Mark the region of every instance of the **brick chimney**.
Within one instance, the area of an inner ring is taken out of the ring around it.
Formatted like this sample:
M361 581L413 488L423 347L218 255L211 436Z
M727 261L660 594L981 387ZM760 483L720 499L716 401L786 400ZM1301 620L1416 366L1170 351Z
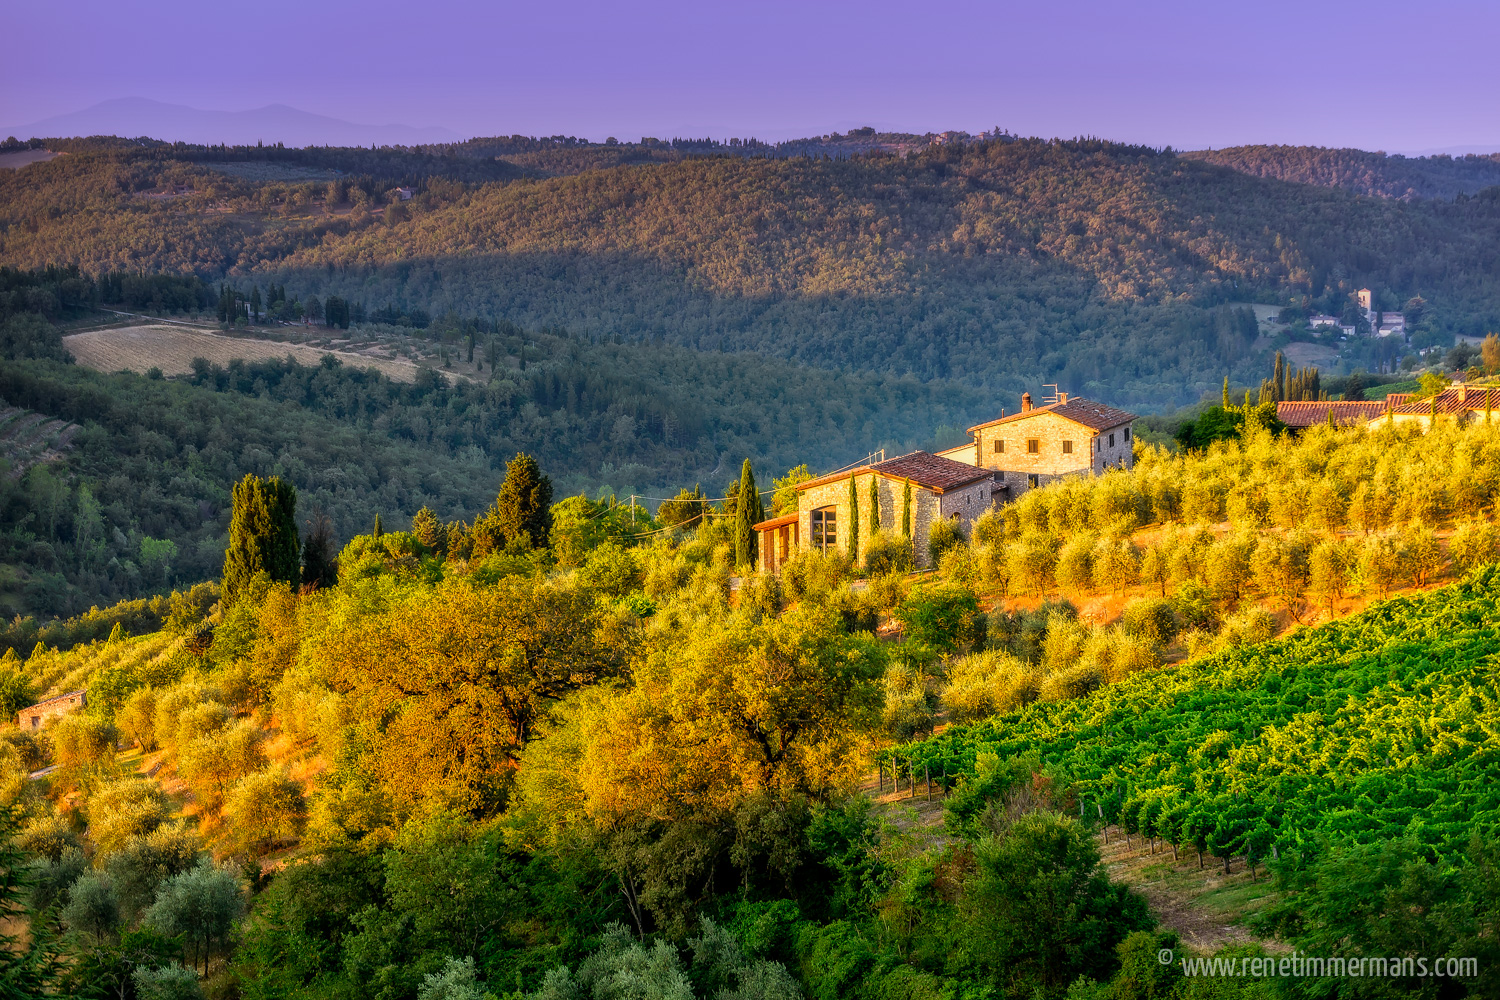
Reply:
M1058 400L1060 404L1066 404L1069 398L1068 393L1064 392L1058 392Z
M1024 392L1021 398L1021 413L1029 412L1033 407L1033 403L1032 398L1029 392Z

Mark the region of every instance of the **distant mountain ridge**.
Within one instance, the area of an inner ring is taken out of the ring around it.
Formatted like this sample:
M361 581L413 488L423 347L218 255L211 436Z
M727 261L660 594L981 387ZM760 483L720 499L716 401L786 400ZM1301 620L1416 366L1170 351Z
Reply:
M284 144L288 146L406 146L459 141L467 137L446 128L431 126L421 127L398 124L375 125L357 124L277 104L244 111L214 111L134 97L108 100L80 111L44 119L29 125L0 129L0 135L21 138L64 138L103 135L152 138L203 144Z
M1181 156L1225 166L1250 175L1298 183L1339 188L1367 196L1400 199L1429 198L1451 199L1461 194L1472 195L1485 188L1500 185L1500 153L1413 157L1347 148L1263 145L1185 152Z

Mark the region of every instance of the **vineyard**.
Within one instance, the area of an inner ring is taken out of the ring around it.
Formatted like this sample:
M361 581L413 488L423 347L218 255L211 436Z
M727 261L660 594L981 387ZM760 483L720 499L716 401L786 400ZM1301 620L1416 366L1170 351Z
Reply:
M1261 645L1230 650L1183 666L1140 673L1085 698L1034 705L885 752L884 764L916 783L926 774L957 786L946 804L951 825L972 828L988 801L1036 770L1067 791L1080 814L1216 858L1258 860L1326 841L1364 842L1409 836L1441 855L1463 851L1472 836L1494 836L1500 829L1500 702L1494 664L1500 645L1500 567L1491 566L1450 587L1379 604L1358 615Z
M361 354L326 350L299 344L249 338L228 337L181 325L150 324L140 326L100 330L70 335L64 338L65 347L82 365L102 372L131 371L144 374L154 367L166 375L190 374L194 359L201 358L222 366L236 359L256 361L290 357L306 367L316 367L325 354L332 354L346 364L363 368L375 368L394 380L413 382L418 369L408 361L382 359Z
M11 477L18 478L31 466L51 459L67 448L78 429L76 425L25 409L5 406L0 400L0 458L7 464Z

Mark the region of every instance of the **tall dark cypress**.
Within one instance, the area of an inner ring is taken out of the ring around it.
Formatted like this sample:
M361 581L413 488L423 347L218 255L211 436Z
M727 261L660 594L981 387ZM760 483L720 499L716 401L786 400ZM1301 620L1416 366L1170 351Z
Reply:
M758 552L753 525L764 519L763 510L750 461L747 457L743 462L734 509L733 535L737 565L746 569L754 569L758 562Z
M848 499L849 513L849 526L847 552L851 561L857 562L859 553L859 542L860 520L858 501L858 495L855 476L851 474L849 481Z
M1278 351L1275 357L1274 382L1275 401L1279 402L1286 400L1286 379L1287 375L1285 358L1282 352Z
M265 481L254 475L247 475L233 489L233 506L228 545L225 556L223 586L225 603L231 603L240 596L257 573L265 572L273 582L297 583L301 571L298 534L295 522L296 489L276 476Z

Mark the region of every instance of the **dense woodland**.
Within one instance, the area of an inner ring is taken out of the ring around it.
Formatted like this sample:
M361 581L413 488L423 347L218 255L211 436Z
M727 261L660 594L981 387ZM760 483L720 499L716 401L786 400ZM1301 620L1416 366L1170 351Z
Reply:
M756 573L735 544L751 493L695 519L690 497L666 520L581 498L553 499L545 468L524 455L508 464L490 507L469 523L413 510L410 532L371 530L336 551L287 482L250 476L236 484L222 583L119 611L50 634L67 649L13 642L0 670L8 710L49 692L88 688L89 708L39 732L0 732L0 792L14 809L9 903L32 927L28 946L2 955L12 982L82 996L679 998L1154 998L1491 996L1498 861L1485 834L1500 815L1489 736L1498 692L1487 663L1496 614L1500 435L1492 426L1310 430L1294 441L1247 417L1239 434L1181 455L1140 444L1136 469L1051 485L977 521L969 538L949 525L931 533L937 572L911 578L911 538L894 528L849 557L799 554L778 579ZM1095 837L1104 830L1171 845L1182 877L1275 880L1251 942L1218 950L1219 957L1276 958L1288 947L1363 956L1478 956L1479 970L1442 981L1382 976L1374 993L1329 978L1195 980L1156 959L1163 947L1194 955L1130 888L1108 878ZM873 760L911 796L932 777L947 822L924 828L856 790ZM1355 600L1376 602L1360 615L1267 642L1280 627L1337 615ZM1117 621L1103 625L1078 611L1099 594L1126 595ZM1391 590L1448 582L1459 583L1381 604ZM966 723L924 740L941 720Z
M1362 195L1409 200L1431 198L1450 200L1500 185L1500 154L1420 157L1410 157L1353 149L1331 149L1318 147L1250 146L1185 153L1181 155L1233 168L1243 173L1297 183L1340 188Z
M0 427L9 474L0 477L0 544L6 569L0 592L0 613L58 616L214 576L228 525L228 484L247 472L285 477L300 490L306 510L321 509L342 539L364 530L382 512L395 529L416 509L428 505L447 518L470 519L481 513L498 471L515 453L527 450L549 465L563 494L671 497L685 484L701 483L713 498L734 479L745 455L776 470L803 464L832 469L884 446L894 454L951 442L937 439L998 410L990 398L967 386L877 374L843 374L747 354L704 352L661 344L620 346L507 328L476 335L480 356L490 358L484 382L426 369L414 385L335 362L305 368L287 360L200 367L179 379L95 372L67 362L56 327L42 317L65 321L107 301L135 309L168 302L183 308L209 306L215 290L197 279L108 275L97 281L70 271L24 274L0 270L0 400L30 417L74 428L57 461L40 462Z
M657 341L706 350L781 356L828 368L960 380L994 391L1048 381L1129 405L1191 402L1214 388L1227 367L1242 377L1261 362L1244 326L1222 312L1227 304L1264 300L1342 314L1355 287L1374 286L1389 310L1419 295L1429 303L1416 333L1417 347L1500 326L1492 188L1453 200L1368 198L1333 187L1269 180L1160 150L1089 141L1048 142L1005 139L839 157L690 155L685 144L586 146L565 142L499 143L490 159L457 151L281 151L78 147L63 157L0 175L0 261L23 268L77 263L84 271L164 272L288 286L293 296L334 296L369 308L468 317L590 340ZM551 177L482 178L473 172L498 155L552 157ZM225 172L258 163L276 165L299 170L341 168L324 180ZM415 198L390 201L396 183L414 186Z

